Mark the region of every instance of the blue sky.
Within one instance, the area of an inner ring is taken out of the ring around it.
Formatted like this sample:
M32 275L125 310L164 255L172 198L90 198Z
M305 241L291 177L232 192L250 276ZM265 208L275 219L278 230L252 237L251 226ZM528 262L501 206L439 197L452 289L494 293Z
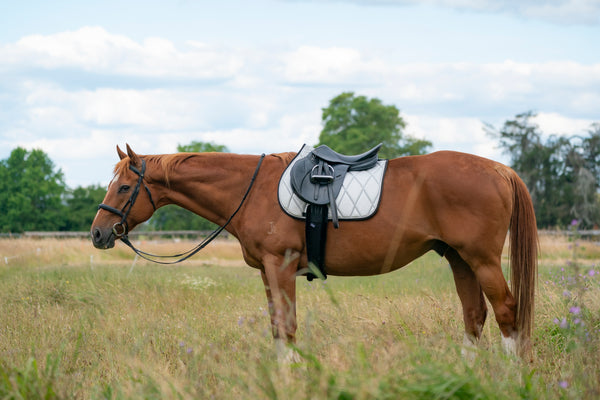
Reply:
M169 153L194 140L222 143L235 152L254 154L298 150L303 143L316 144L321 128L321 110L333 97L347 90L397 106L408 125L404 133L432 140L435 150L447 149L470 152L502 161L507 161L483 131L483 121L498 126L522 111L532 110L538 113L536 121L546 134L584 134L592 122L600 122L600 0L507 1L431 0L340 0L202 1L198 0L148 1L30 1L0 5L0 160L18 146L43 149L63 172L70 187L109 182L116 158L115 145L129 143L139 153Z

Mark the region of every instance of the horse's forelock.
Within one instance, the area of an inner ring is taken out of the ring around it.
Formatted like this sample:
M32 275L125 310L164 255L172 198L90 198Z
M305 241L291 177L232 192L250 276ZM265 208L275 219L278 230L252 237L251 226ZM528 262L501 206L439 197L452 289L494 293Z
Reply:
M128 169L130 164L130 160L129 158L125 158L121 160L115 165L113 172L115 176L120 175L121 175L123 171Z

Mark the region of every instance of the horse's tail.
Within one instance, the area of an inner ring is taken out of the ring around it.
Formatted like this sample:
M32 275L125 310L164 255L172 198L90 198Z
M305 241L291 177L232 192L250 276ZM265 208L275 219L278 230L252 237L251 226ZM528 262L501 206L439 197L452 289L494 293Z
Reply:
M534 304L535 286L537 278L537 264L539 245L535 213L530 195L524 182L514 173L510 179L513 190L513 207L510 225L510 248L511 290L516 302L516 327L519 333L518 341L521 354L525 355L531 348L530 338L532 333L534 316Z

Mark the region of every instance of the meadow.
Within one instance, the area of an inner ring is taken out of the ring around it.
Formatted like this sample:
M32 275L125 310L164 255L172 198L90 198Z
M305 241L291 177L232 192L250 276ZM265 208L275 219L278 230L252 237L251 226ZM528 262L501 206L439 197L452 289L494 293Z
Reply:
M557 236L542 236L532 362L525 362L506 356L501 350L499 329L490 310L482 339L473 362L461 357L463 326L461 309L447 262L431 252L401 270L384 275L364 278L329 277L326 282L298 278L298 339L296 347L302 361L287 367L278 365L271 335L264 290L258 271L244 265L237 241L218 240L189 261L173 266L159 266L138 259L122 244L109 251L95 250L87 239L0 239L0 398L11 399L462 399L592 399L600 397L600 244ZM143 249L165 253L188 249L193 242L165 240L139 243Z

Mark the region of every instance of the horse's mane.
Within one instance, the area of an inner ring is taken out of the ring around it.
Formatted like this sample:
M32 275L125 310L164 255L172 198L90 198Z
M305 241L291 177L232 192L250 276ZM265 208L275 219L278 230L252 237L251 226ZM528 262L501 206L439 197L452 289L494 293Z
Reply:
M152 155L144 155L139 157L146 160L147 165L153 164L159 167L164 173L164 179L168 185L169 180L169 176L173 170L175 170L183 161L202 153L173 153L175 154ZM114 172L115 176L120 174L128 170L131 164L131 159L128 157L121 160L115 165Z
M182 153L167 154L155 155L140 155L139 157L146 160L147 166L151 164L155 165L164 174L163 178L166 184L169 185L169 177L173 171L177 168L184 162L189 159L206 153L187 153ZM118 162L115 166L114 171L115 176L119 175L127 171L131 165L131 161L129 157L126 157ZM298 153L288 152L286 153L271 154L271 156L281 159L285 165L288 165Z

